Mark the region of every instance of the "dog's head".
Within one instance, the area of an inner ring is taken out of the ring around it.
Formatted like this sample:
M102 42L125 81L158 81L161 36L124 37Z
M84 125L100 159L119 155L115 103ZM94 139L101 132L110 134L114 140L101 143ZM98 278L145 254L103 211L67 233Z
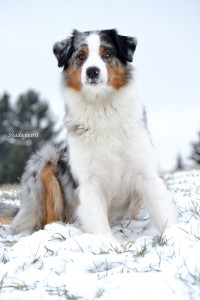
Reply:
M94 90L106 88L118 90L126 84L131 76L131 69L129 63L133 61L133 56L136 46L136 38L119 35L115 29L111 30L93 31L80 32L76 30L73 31L72 36L62 41L55 44L53 48L53 52L57 58L59 67L63 67L65 84L69 87L77 91L84 89Z

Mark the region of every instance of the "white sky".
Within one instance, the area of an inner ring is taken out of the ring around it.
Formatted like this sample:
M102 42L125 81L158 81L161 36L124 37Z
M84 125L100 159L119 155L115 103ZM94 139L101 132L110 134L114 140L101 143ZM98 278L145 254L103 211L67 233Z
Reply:
M138 43L134 58L135 74L139 93L147 109L149 126L161 167L165 170L173 168L176 162L176 156L179 151L186 159L190 153L190 143L197 138L197 132L200 128L200 0L170 0L166 1L150 0L104 0L98 1L86 0L82 1L62 0L36 0L32 1L20 0L0 0L0 93L7 91L14 98L31 87L39 92L51 102L53 109L58 115L63 114L63 104L59 89L59 72L56 60L52 53L52 45L70 34L72 29L85 30L117 28L121 34L137 37Z

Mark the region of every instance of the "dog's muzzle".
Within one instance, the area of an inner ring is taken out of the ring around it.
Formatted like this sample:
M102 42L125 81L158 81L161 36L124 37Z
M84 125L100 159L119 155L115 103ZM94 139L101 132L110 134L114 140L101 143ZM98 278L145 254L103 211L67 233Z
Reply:
M97 67L94 66L92 67L87 68L86 72L87 78L87 82L91 84L97 84L99 81L100 69Z

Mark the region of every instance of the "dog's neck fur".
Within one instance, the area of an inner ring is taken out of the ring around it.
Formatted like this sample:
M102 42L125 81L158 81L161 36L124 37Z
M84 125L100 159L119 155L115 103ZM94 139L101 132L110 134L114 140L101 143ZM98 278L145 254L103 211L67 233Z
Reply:
M65 118L65 123L67 127L68 133L73 132L79 135L89 130L99 129L104 130L111 126L115 126L115 124L131 123L133 119L136 122L136 115L140 121L143 110L143 105L138 99L133 83L124 87L119 91L111 91L111 90L107 93L102 93L97 95L88 93L84 93L77 92L70 89L64 89L64 95L65 103L67 110L67 114ZM87 94L88 94L88 99L85 98ZM126 94L126 97L123 96Z

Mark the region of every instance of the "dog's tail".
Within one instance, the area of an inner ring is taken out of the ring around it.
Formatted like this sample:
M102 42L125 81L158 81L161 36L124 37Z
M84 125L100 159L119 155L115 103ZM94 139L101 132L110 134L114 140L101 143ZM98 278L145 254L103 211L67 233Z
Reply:
M6 204L1 204L0 209L0 215L3 222L11 220L14 216L14 218L10 226L10 230L12 234L17 234L21 232L37 230L42 228L47 224L54 221L63 221L65 217L65 205L62 191L57 176L57 168L60 155L60 151L52 146L47 145L34 154L33 154L27 163L24 173L22 176L21 183L20 209Z
M0 223L6 224L10 224L15 216L16 216L19 210L19 207L15 205L9 204L4 202L0 202Z

